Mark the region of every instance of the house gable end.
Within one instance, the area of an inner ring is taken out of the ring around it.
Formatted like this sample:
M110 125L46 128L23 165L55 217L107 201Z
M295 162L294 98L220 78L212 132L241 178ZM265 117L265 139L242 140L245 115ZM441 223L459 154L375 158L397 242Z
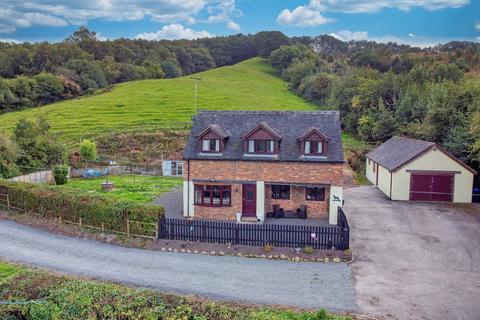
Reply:
M243 135L242 138L244 140L251 139L272 140L281 140L281 136L274 130L268 126L265 122L261 122L261 123L257 125L254 129Z
M436 144L435 144L431 146L431 147L420 153L406 162L395 168L390 171L392 172L396 172L414 162L426 154L434 151L437 150L455 162L460 166L464 168L470 172L474 175L478 174L477 173L476 171L468 166L460 160L451 154L442 147Z

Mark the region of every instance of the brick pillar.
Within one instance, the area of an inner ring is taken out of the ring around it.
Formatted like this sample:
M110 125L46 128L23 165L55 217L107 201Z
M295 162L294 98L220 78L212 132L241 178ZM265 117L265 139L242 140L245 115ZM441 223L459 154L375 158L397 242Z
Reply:
M331 186L330 189L330 193L329 214L329 224L334 225L336 225L338 221L338 207L341 207L343 203L343 187L341 186Z

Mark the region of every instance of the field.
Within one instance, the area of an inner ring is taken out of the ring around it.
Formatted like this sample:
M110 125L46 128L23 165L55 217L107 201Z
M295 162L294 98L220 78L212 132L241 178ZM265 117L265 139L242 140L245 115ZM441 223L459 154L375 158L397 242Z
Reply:
M87 179L79 178L69 180L67 184L63 186L59 186L59 188L71 188L98 194L106 195L117 200L127 200L145 203L150 203L161 194L169 191L176 187L182 186L182 178L152 176L126 175L122 175L120 176L109 176L108 180L114 183L116 188L110 192L104 192L101 188L101 183L105 181L105 177Z
M147 80L122 83L102 93L17 112L8 113L0 116L0 130L9 131L21 117L32 118L42 116L49 120L53 130L70 146L77 143L83 138L134 129L147 130L174 126L178 127L191 120L194 110L194 78L199 78L198 97L198 109L221 110L235 109L266 110L312 110L318 108L289 91L287 83L278 77L270 66L262 58L253 58L232 66L223 67L184 77L173 79Z

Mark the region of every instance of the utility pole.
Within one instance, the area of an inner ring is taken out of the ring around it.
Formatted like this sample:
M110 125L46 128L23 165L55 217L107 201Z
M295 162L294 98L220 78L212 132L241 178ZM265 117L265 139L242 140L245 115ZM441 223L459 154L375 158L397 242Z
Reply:
M194 113L197 114L197 110L198 96L198 86L201 79L200 77L190 77L195 81L194 84Z

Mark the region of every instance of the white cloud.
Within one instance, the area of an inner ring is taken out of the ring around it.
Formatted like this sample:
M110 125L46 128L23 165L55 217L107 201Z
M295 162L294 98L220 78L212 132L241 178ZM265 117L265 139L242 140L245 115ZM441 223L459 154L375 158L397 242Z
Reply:
M202 22L210 23L214 23L225 22L225 24L229 29L237 32L241 30L240 25L232 20L233 17L241 16L243 15L242 11L236 8L235 0L213 0L207 7L207 11L209 14L208 18Z
M109 39L108 38L104 36L103 36L101 32L97 32L96 35L96 39L101 41L105 41Z
M163 40L190 39L205 38L214 36L206 31L196 31L179 24L171 24L165 26L160 30L156 32L142 33L135 36L136 39L155 40Z
M1 0L0 15L0 33L10 33L19 28L29 27L37 25L52 26L81 25L91 20L98 19L112 21L141 20L147 18L163 23L179 23L191 25L197 22L197 16L203 12L207 13L208 17L205 22L212 23L229 23L232 30L238 30L240 26L232 19L243 14L235 7L235 0L102 0L83 0L79 1L67 0L28 0L24 1L14 0Z
M4 38L0 38L0 42L15 44L17 44L21 42L14 39Z
M477 42L480 42L480 36L477 36L476 39Z
M476 22L474 27L475 29L476 30L480 32L480 22Z
M374 1L370 0L310 0L307 4L299 6L292 10L288 9L283 9L277 17L277 22L283 25L291 25L301 27L314 26L336 21L323 15L328 12L338 12L354 14L357 13L370 13L377 12L383 9L392 8L407 11L415 7L420 7L429 10L436 10L446 8L457 8L468 4L471 0L378 0Z
M331 33L330 35L340 40L344 41L348 41L355 40L355 41L366 40L368 39L368 32L364 31L357 31L353 32L348 30L343 30L335 33Z
M240 25L236 23L233 21L227 21L226 24L227 28L229 28L231 30L238 32L241 30Z
M292 11L285 9L279 14L277 18L277 22L282 25L290 25L300 27L307 27L320 25L328 23L335 21L334 19L327 18L322 15L319 11L313 10L307 6L299 6Z
M382 43L395 42L401 44L405 44L417 47L428 47L437 45L439 43L444 43L450 41L449 39L438 39L428 38L421 36L413 34L409 34L408 37L398 37L393 35L375 36L371 36L365 31L357 31L344 30L333 33L330 33L330 35L340 40L348 42L349 41L360 41L365 40L370 41L374 41L378 43Z
M393 8L405 11L407 11L415 7L420 7L429 10L436 10L446 8L458 8L463 6L469 4L470 0L379 0L375 1L367 0L310 0L309 6L313 9L323 12L363 13L377 12L383 9L389 8Z

